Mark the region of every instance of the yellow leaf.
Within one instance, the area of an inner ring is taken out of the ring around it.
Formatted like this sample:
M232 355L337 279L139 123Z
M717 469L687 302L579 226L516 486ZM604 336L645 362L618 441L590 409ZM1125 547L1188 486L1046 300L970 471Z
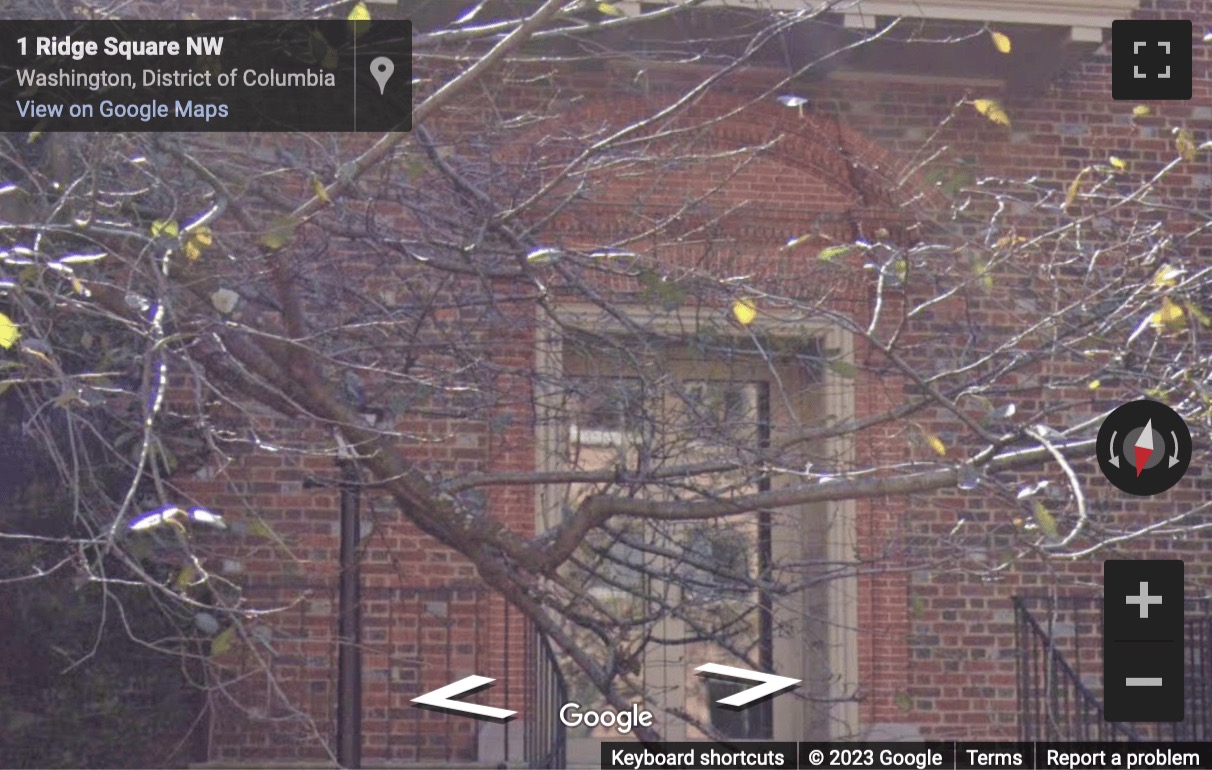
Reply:
M78 277L71 276L70 281L74 291L81 296L88 296L88 291Z
M1081 170L1069 186L1063 208L1067 209L1073 205L1076 199L1080 189L1080 184L1085 175L1089 172L1090 168L1086 167Z
M163 236L172 237L177 237L179 230L177 221L170 219L168 220L155 220L151 225L150 230L152 237L159 237Z
M891 266L898 281L900 281L902 284L907 281L909 268L909 264L905 258L901 257L894 260Z
M248 533L250 535L280 542L278 535L267 523L260 519L257 519L248 524Z
M936 435L923 431L923 437L927 445L933 451L941 457L945 457L947 451L946 446L942 440Z
M751 299L742 298L735 301L732 307L732 312L737 321L742 325L749 325L756 319L757 313L756 306Z
M330 198L323 183L318 176L314 175L312 177L312 186L314 195L323 203L331 203Z
M785 250L792 249L802 244L813 237L813 234L806 234L789 239L781 250Z
M1183 304L1188 313L1199 321L1201 325L1206 327L1212 324L1212 318L1197 305L1191 302L1187 302Z
M1164 333L1175 333L1184 330L1187 325L1186 317L1183 308L1168 297L1164 297L1161 309L1150 316L1150 324L1158 331Z
M12 348L20 338L21 335L18 326L6 315L0 312L0 347L7 349Z
M221 656L230 651L235 637L235 633L236 629L234 625L226 628L217 635L211 640L210 651L211 658Z
M1041 531L1045 533L1048 537L1054 538L1058 536L1058 528L1056 519L1047 509L1042 501L1036 500L1034 503L1034 518Z
M1116 156L1110 156L1109 161L1110 165L1119 171L1123 171L1127 169L1127 162Z
M205 247L210 246L213 242L213 233L208 226L203 225L188 233L184 243L184 255L191 261L198 259Z
M1096 379L1089 382L1087 386L1088 390L1094 391L1101 387L1101 380Z
M1151 113L1151 108L1147 105L1142 104L1134 107L1132 111L1133 117L1148 117Z
M1178 284L1180 278L1184 271L1170 265L1165 265L1158 270L1151 282L1153 287L1159 289L1172 288Z
M213 244L213 233L208 226L202 225L191 232L190 238L198 242L200 246L205 247Z
M328 52L334 50L322 33L319 29L313 29L308 43L310 57L322 63L328 57Z
M599 2L597 5L597 9L601 14L619 17L624 16L623 11L613 4L606 2Z
M1176 135L1175 144L1176 148L1183 160L1188 161L1193 161L1197 155L1193 134L1186 128L1176 130L1175 135Z
M365 3L360 0L352 7L347 17L349 27L354 38L358 37L368 29L371 18L369 10Z
M817 254L819 260L826 261L832 261L849 253L852 247L849 245L837 245L824 248Z
M281 249L292 240L298 224L297 220L290 217L285 217L279 220L258 238L258 243L271 250Z
M896 694L894 700L895 704L901 711L908 712L912 710L912 700L910 695L907 692L901 691Z
M998 100L990 99L977 99L973 101L974 107L979 113L998 125L1009 127L1011 124L1008 114Z
M67 409L76 404L82 402L78 393L71 391L64 391L54 398L51 403L55 406L61 409Z
M993 261L991 260L987 261L975 254L970 259L972 272L981 288L987 291L994 288Z
M177 575L172 584L175 589L180 590L185 588L195 581L197 575L196 571L192 565L186 565Z
M1011 53L1012 46L1011 39L1003 33L991 30L992 41L995 47L1000 53L1005 54Z

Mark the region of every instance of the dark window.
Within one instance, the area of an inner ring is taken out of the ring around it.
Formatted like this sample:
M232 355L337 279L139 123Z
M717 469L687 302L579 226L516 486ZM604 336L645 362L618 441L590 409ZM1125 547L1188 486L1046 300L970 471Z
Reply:
M718 700L737 693L752 686L752 684L738 683L726 680L714 679L707 679L707 696L709 700L710 723L723 737L731 739L765 739L770 737L770 731L765 725L765 716L768 712L769 701L739 711L717 705Z

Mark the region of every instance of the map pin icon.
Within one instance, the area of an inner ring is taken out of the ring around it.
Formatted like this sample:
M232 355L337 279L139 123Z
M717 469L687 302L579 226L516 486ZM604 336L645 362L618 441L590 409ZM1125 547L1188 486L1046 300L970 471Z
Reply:
M387 82L393 74L394 68L394 64L389 58L380 56L372 60L370 64L370 70L372 75L380 87L380 93L384 95L384 90Z

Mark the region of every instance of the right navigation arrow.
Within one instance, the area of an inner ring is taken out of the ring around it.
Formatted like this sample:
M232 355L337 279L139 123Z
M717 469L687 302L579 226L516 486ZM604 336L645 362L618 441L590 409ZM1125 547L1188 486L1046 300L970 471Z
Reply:
M754 686L716 701L719 704L736 708L743 708L792 688L799 684L802 680L776 675L771 673L759 672L719 664L709 663L694 669L699 672L760 683Z

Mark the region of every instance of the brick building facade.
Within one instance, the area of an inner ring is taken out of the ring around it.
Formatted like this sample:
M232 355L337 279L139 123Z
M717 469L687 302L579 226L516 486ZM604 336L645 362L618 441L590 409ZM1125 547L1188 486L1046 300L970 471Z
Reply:
M881 237L913 243L914 210L949 205L927 166L908 174L927 139L973 170L973 179L1035 176L1061 199L1081 169L1116 155L1136 174L1152 174L1176 155L1172 128L1185 128L1202 142L1212 130L1212 52L1196 41L1194 97L1190 102L1156 102L1146 117L1110 97L1109 20L1130 12L1138 18L1190 18L1199 38L1212 23L1211 3L1160 0L1126 4L1077 2L1045 10L1024 3L931 5L944 23L1003 29L1025 50L999 61L985 34L957 45L954 58L923 54L921 71L892 71L875 60L848 61L824 78L796 84L808 105L790 108L764 95L784 73L757 68L728 79L695 102L690 114L724 116L694 138L697 150L720 154L780 138L744 168L697 161L653 179L633 176L603 183L593 201L553 216L543 234L562 248L587 248L635 228L634 201L667 213L712 188L709 211L693 211L681 225L691 234L710 221L716 272L744 272L757 286L773 284L864 325L871 316L872 283L863 277L839 284L816 253L832 244ZM1003 552L1014 549L1032 509L985 486L806 505L839 560L850 550L871 567L841 581L816 600L832 620L821 690L843 702L785 717L776 698L774 738L915 735L944 739L1005 740L1022 735L1023 710L1013 596L1098 593L1102 551L1063 561L1025 550L1005 569L995 568ZM529 626L460 556L408 524L370 487L362 493L363 759L367 763L519 761L545 653L532 646ZM221 565L255 603L288 607L268 619L273 655L251 648L228 654L232 668L265 664L268 671L224 686L212 709L209 762L322 761L335 729L335 597L340 492L308 482L333 473L332 459L261 447L221 469L206 468L184 482L192 497L222 511L255 511L280 543L253 542ZM645 117L702 75L691 67L638 69L609 62L503 86L490 120L471 103L452 105L434 121L434 134L469 163L541 167L578 149L560 139ZM493 406L496 424L450 417L404 418L400 425L432 471L444 475L531 470L544 462L547 425L531 381L508 373L542 367L548 333L531 306L512 306L495 315L462 309L448 319L471 330L449 364L490 355L497 391L522 396ZM1035 257L1025 253L981 284L922 310L908 331L916 355L944 359L963 346L971 330L1028 328L1062 294L1080 291L1080 276L1041 273ZM1040 415L1064 403L1056 428L1091 420L1118 401L1113 381L1094 391L1079 358L1038 362L990 397ZM808 406L863 418L921 392L900 373L875 370L876 353L818 320L808 333L828 339L859 371L824 373L824 400ZM1208 482L1196 464L1180 487L1147 503L1128 498L1101 482L1094 461L1077 459L1094 517L1135 527L1202 502ZM523 712L515 727L499 727L413 708L409 699L472 672L500 680L476 701ZM864 465L937 460L898 430L875 428L830 446L831 453ZM482 501L486 515L527 536L540 532L551 509L535 486L495 486ZM1186 559L1189 596L1207 593L1206 536L1198 528L1179 541L1168 535L1139 538L1119 553ZM1168 177L1161 193L1207 213L1212 175L1206 152ZM937 410L913 420L923 435L940 437L951 459L967 452L957 419ZM508 126L510 104L545 103L557 116L534 127ZM957 103L997 97L1012 120L1007 127ZM838 11L844 29L883 24L892 2L864 16ZM325 443L328 433L310 424L276 424L306 442ZM816 663L779 642L775 666L795 658L806 681ZM671 270L703 256L701 251L666 249L659 256ZM1023 233L1051 225L1039 212L1013 212ZM349 260L349 280L375 283L375 265ZM1191 259L1212 258L1207 235L1190 242ZM407 15L406 3L369 5L380 16ZM814 238L788 248L805 230L803 211L812 211ZM911 305L915 291L934 291L909 281L897 300ZM1065 56L1030 58L1051 42L1065 49ZM270 16L289 13L289 3L263 3ZM179 2L180 13L221 14ZM964 526L986 533L973 541Z

